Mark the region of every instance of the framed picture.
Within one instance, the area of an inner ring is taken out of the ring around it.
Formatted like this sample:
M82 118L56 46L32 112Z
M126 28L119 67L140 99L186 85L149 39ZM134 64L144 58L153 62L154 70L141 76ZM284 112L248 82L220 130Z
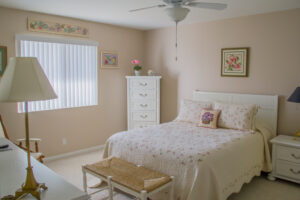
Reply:
M64 35L72 36L85 37L89 37L89 32L88 28L78 25L68 24L66 23L50 22L42 20L39 20L28 18L28 22L27 27L28 25L28 30L34 32L48 33Z
M102 51L101 54L101 68L111 69L115 69L119 68L118 62L119 64L118 54L114 52L110 52Z
M0 46L0 77L2 76L5 70L5 68L7 64L7 47L3 46Z
M244 47L242 48L225 48L221 49L221 76L240 77L247 77L248 75L248 67L249 53L249 49L248 47Z

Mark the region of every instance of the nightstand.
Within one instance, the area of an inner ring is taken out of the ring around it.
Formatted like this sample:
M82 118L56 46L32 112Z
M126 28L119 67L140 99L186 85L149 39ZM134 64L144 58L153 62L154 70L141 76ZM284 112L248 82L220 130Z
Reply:
M272 172L268 175L268 179L273 181L277 178L285 179L291 181L298 183L300 183L300 138L294 141L294 137L290 136L283 135L279 135L271 140L272 145L273 149L272 156L272 168L273 168Z

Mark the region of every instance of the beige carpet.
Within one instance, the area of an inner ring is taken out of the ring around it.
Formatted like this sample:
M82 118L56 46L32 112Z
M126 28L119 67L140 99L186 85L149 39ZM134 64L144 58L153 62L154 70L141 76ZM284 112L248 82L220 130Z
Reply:
M263 176L259 177L255 177L249 184L245 184L242 189L238 194L234 194L229 197L228 200L300 200L300 185L283 180L269 181L266 178L264 174ZM69 182L77 187L82 190L82 177L81 166L85 164L93 163L100 160L102 156L102 151L98 150L100 151L96 151L74 156L65 159L61 159L53 161L46 163L47 166L63 177ZM107 199L107 191L103 191L92 196L92 200L102 200ZM114 200L129 200L133 198L121 193L115 193ZM87 178L88 185L92 186L100 182L98 179L89 175ZM89 192L96 191L89 188Z

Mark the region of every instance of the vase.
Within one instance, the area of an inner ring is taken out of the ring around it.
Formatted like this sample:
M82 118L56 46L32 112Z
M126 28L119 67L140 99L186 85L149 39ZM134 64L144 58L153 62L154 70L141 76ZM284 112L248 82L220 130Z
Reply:
M135 76L140 76L141 73L140 70L134 70L135 74Z

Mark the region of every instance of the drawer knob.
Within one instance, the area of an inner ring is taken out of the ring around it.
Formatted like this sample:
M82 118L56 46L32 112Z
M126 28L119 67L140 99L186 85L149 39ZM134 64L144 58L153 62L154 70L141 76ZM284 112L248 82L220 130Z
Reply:
M144 108L148 106L147 104L140 104L140 106Z
M147 83L141 83L140 81L139 85L142 86L147 86Z
M290 168L290 171L294 174L300 174L300 170L298 171L294 171L294 169Z
M140 93L139 95L143 97L147 97L147 96L146 92L145 94Z
M148 115L140 115L140 117L144 119L148 117Z
M295 154L291 154L292 157L296 159L300 159L300 156L296 156Z

